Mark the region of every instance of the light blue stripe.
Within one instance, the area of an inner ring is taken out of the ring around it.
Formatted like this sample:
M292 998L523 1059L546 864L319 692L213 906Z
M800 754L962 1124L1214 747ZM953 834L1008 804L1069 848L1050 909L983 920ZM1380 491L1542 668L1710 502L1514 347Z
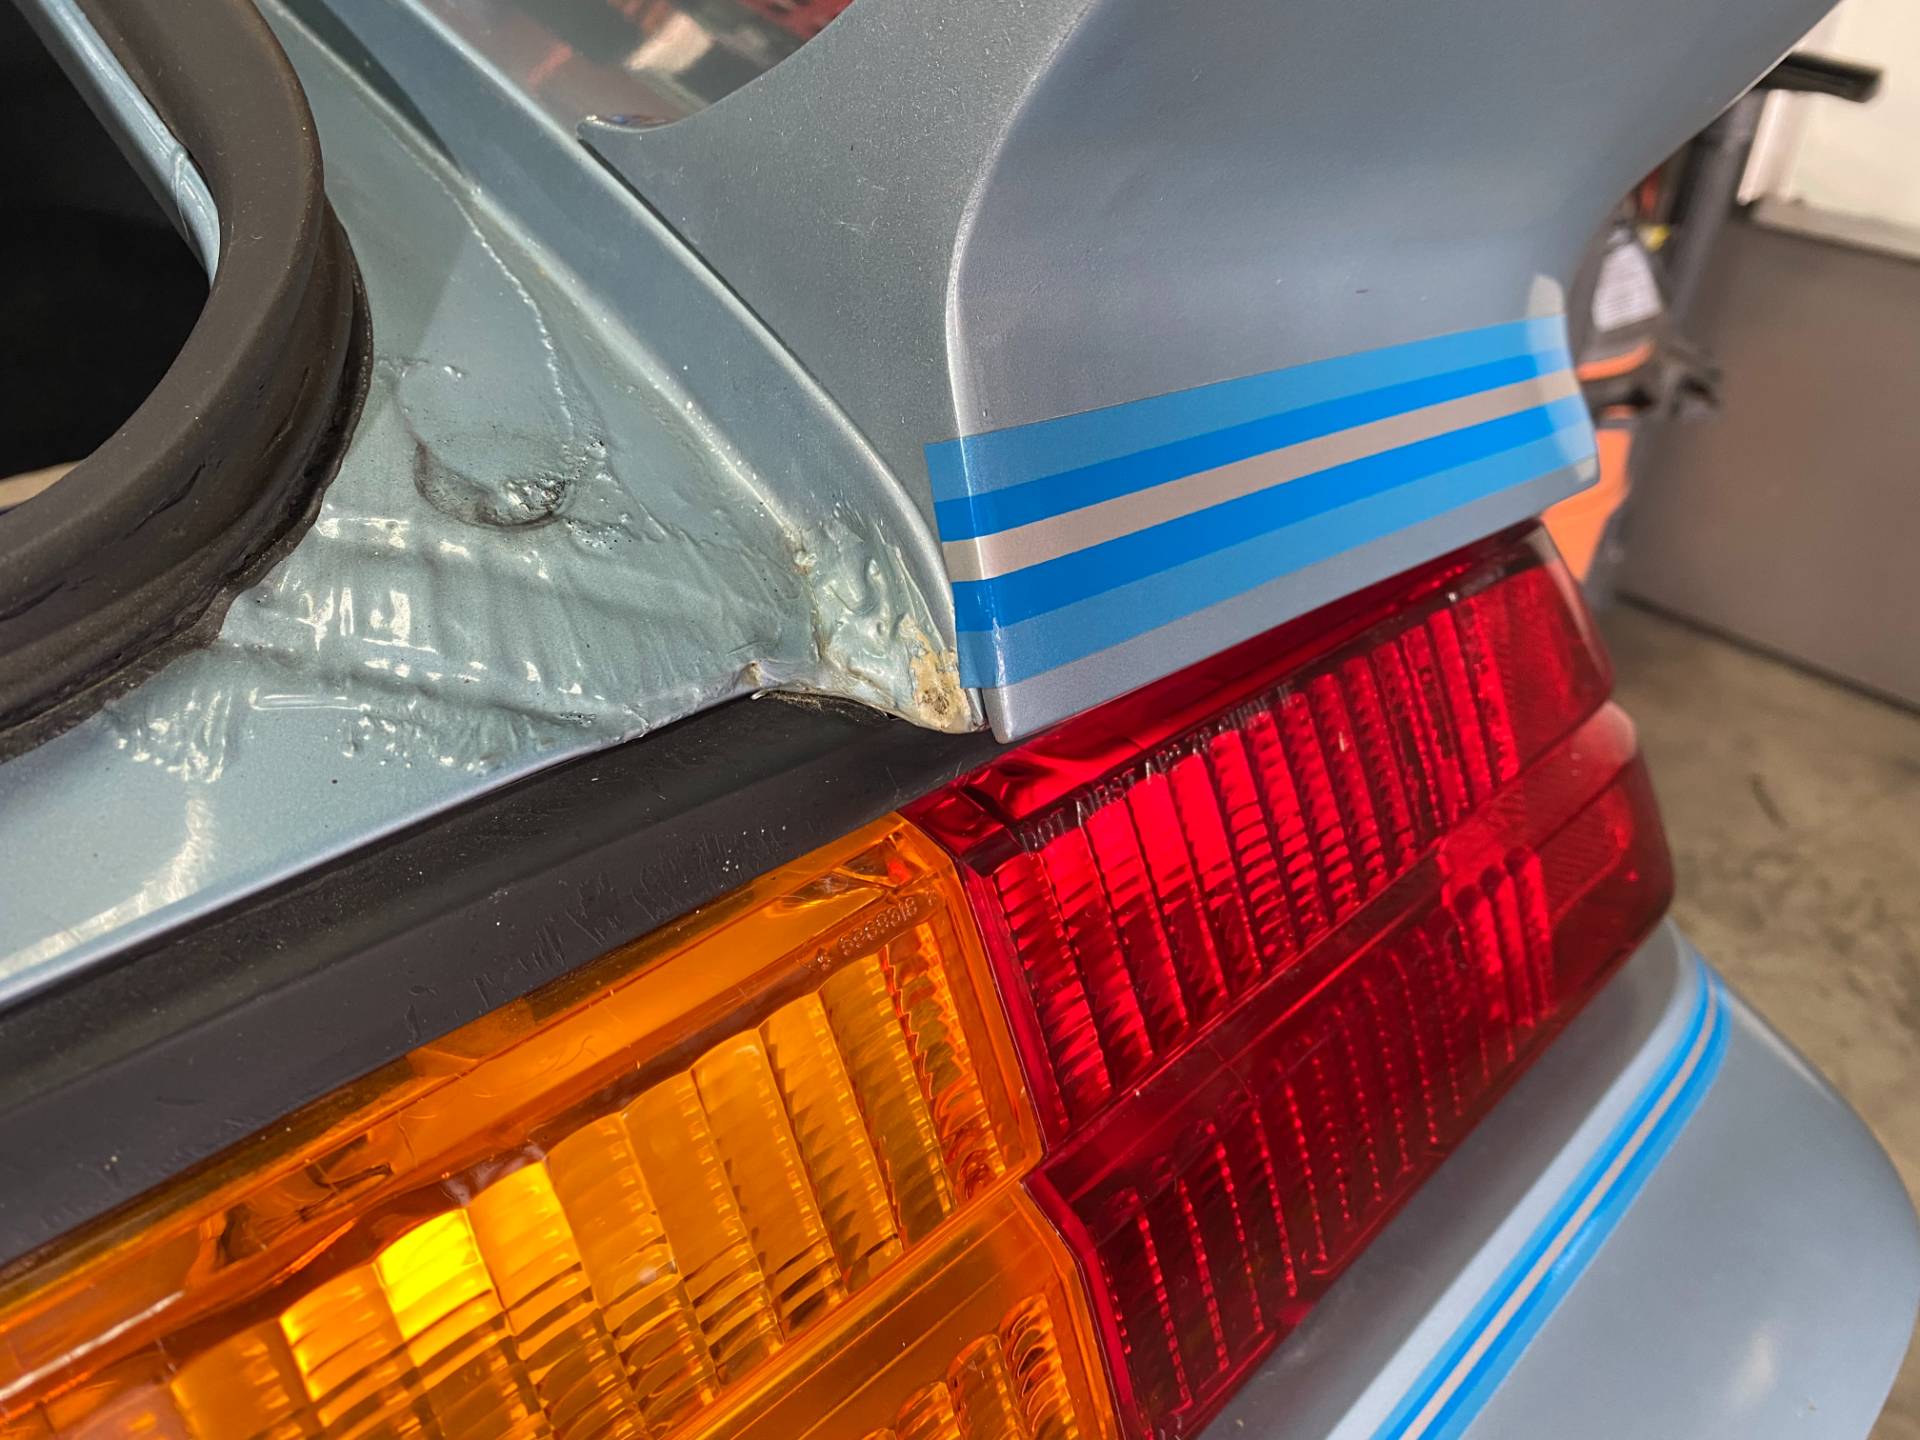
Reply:
M1696 957L1700 993L1685 1031L1634 1105L1514 1259L1375 1434L1375 1440L1399 1440L1491 1323L1620 1156L1670 1085L1701 1035L1713 998L1712 1031L1696 1069L1649 1136L1537 1286L1437 1414L1421 1440L1458 1440L1614 1229L1701 1102L1717 1073L1727 1042L1726 1000L1718 978Z
M934 501L943 502L986 493L1305 406L1516 356L1566 346L1564 317L1552 316L1502 324L1300 365L1103 408L928 445L925 452Z
M1409 479L1392 490L1343 503L1273 531L1243 539L1211 553L1035 617L994 629L963 631L958 635L963 683L972 686L1010 685L1108 648L1289 573L1419 523L1477 499L1525 483L1581 461L1593 453L1592 431L1583 416L1547 437L1446 470Z
M935 504L936 525L943 540L974 538L1054 517L1220 467L1406 413L1570 369L1572 360L1563 348L1539 354L1525 354L1268 415L1236 425L1108 459L1021 484Z
M1270 533L1345 504L1403 486L1406 482L1513 449L1584 421L1588 413L1582 399L1570 397L1353 460L986 580L954 582L955 623L960 632L1001 629L1214 552L1249 537Z

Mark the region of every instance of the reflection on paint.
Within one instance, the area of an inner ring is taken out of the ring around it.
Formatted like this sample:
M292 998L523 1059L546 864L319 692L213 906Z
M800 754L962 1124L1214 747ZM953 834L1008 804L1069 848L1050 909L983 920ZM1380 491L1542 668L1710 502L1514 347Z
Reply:
M941 729L966 729L976 717L901 554L864 516L843 511L804 531L787 521L772 484L742 469L672 375L367 91L269 3L307 91L329 156L330 196L355 248L367 292L375 354L361 420L312 529L260 584L234 600L216 637L65 735L0 768L0 845L12 858L0 902L0 1002L85 959L317 864L559 759L635 736L735 695L786 688L848 698ZM208 820L192 862L153 869L152 854L170 852L188 811Z
M72 926L46 936L7 958L7 967L20 970L49 961L73 949L161 911L201 889L215 848L211 808L205 792L188 792L181 810L183 826L179 847L147 874L133 893Z

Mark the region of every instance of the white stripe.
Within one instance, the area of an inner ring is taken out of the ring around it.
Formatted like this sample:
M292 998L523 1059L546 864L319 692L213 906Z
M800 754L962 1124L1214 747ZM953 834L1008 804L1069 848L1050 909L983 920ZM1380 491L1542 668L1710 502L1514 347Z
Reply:
M1580 393L1572 371L1561 371L1409 411L1263 453L1070 511L984 536L944 543L943 553L952 581L988 579L1052 559L1342 464L1470 426L1506 417Z
M1573 1212L1503 1306L1492 1317L1429 1400L1401 1434L1404 1440L1419 1440L1531 1296L1611 1191L1680 1095L1701 1062L1714 1031L1720 1000L1711 980L1702 975L1702 983L1709 985L1707 1011L1699 1033L1683 1064L1657 1102L1579 1206Z

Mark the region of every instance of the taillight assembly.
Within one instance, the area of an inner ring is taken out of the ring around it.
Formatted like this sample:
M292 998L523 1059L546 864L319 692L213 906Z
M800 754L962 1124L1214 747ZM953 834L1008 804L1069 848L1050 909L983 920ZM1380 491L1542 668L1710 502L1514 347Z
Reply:
M1048 1154L1027 1183L1081 1260L1127 1426L1139 1434L1190 1434L1306 1311L1665 908L1670 866L1629 724L1606 700L1610 680L1565 573L1538 537L1469 554L1301 625L1272 633L1002 757L911 812L960 859L1043 1124Z
M1536 537L1483 546L1264 637L1009 752L900 817L887 818L366 1077L0 1278L0 1436L327 1437L843 1437L847 1440L1077 1440L1191 1432L1307 1309L1656 918L1666 901L1667 859L1631 738L1569 582Z
M0 1434L248 1439L258 1436L445 1437L859 1436L1095 1437L1107 1433L1106 1404L1068 1255L1016 1183L1037 1152L1034 1128L951 862L896 818L765 877L692 917L411 1054L146 1201L79 1245L12 1278L0 1297Z

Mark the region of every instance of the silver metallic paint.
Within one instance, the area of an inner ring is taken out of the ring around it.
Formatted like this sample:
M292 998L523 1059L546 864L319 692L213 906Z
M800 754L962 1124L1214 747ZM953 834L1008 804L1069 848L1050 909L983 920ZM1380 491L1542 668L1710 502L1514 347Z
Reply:
M1471 7L1407 7L1392 0L1277 7L1265 0L1222 0L1196 12L1154 0L1031 0L1021 5L955 5L946 0L860 0L812 43L743 89L676 123L655 127L588 121L581 133L794 350L927 509L923 445L1553 310L1599 218L1621 192L1758 75L1824 9L1824 0L1556 5L1503 0ZM1177 626L1096 666L1103 682L985 695L996 734L1021 734L1300 612L1255 606L1240 622ZM1539 488L1423 528L1428 556L1522 517L1543 498ZM1375 543L1289 596L1304 610L1387 573Z

